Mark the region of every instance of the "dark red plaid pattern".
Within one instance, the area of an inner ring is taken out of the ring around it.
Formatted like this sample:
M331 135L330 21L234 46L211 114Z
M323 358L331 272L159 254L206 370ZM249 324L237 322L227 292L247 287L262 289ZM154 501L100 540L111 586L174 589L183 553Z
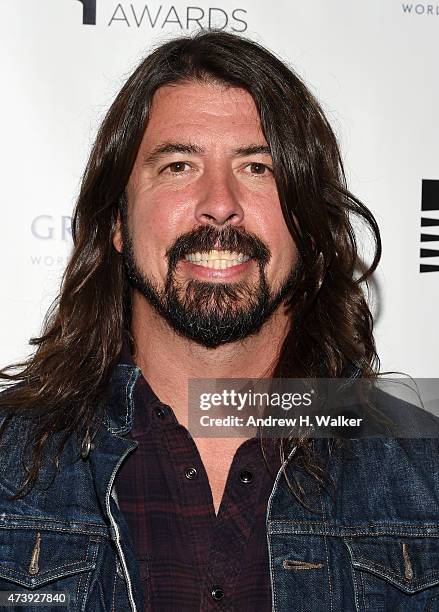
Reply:
M134 423L130 436L139 443L138 448L128 457L117 476L116 489L120 507L128 523L140 569L145 595L145 612L208 612L212 611L267 612L271 611L271 589L265 519L268 499L280 464L273 450L270 455L271 474L264 461L259 440L254 438L246 441L238 448L230 468L221 505L216 517L207 475L195 443L185 428L179 424L171 408L160 402L144 378L140 375L134 390ZM124 351L123 363L133 363Z

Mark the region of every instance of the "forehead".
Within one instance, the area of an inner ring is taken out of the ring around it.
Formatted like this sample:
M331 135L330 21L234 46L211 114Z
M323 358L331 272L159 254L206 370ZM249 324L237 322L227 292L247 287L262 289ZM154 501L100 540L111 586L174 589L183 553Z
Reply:
M243 88L216 83L204 83L192 81L173 85L161 86L154 95L151 108L149 120L144 139L148 141L166 140L177 135L190 136L195 132L199 135L213 136L221 139L235 135L236 140L250 138L265 141L262 130L259 114L252 96Z

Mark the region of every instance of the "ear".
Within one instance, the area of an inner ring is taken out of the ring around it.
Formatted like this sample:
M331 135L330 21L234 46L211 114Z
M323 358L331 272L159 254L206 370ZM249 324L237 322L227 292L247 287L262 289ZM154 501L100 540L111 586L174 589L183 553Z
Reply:
M121 253L122 251L123 246L121 226L121 219L120 212L119 210L114 230L112 239L113 245L118 252Z

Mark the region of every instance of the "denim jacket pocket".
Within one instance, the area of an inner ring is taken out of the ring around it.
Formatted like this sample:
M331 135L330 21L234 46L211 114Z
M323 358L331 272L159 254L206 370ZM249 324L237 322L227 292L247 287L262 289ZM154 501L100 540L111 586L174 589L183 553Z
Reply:
M91 575L96 566L96 561L101 539L98 535L61 528L50 530L38 525L28 526L20 525L20 528L0 527L0 591L6 590L24 594L33 594L33 602L28 600L29 606L13 606L7 609L21 611L26 608L27 612L53 610L54 603L49 604L47 593L64 592L69 602L61 608L67 612L76 612L83 609L83 605L87 596ZM40 601L34 595L39 594ZM47 600L47 606L41 603ZM42 520L39 524L44 525Z
M350 554L357 612L383 612L398 610L398 612L439 612L439 537L424 536L422 532L412 536L386 534L363 536L343 537Z

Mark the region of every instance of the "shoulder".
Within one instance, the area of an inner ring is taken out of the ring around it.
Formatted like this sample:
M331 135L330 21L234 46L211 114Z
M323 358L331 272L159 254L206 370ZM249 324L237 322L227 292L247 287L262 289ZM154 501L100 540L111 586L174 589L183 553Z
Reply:
M398 464L409 463L412 467L416 466L422 471L433 466L428 464L433 461L435 470L438 471L439 453L439 418L432 412L378 388L373 397L370 412L368 406L364 411L366 423L364 429L357 438L349 440L349 448L354 451L356 455L362 457L363 462L398 462ZM419 403L423 404L420 397Z
M387 416L394 423L398 426L400 431L404 432L404 437L411 438L419 438L423 437L434 438L439 438L439 418L437 414L439 407L439 401L425 402L422 396L415 397L412 393L413 401L407 401L378 388L376 395L376 405L379 411ZM429 407L428 411L426 408L427 404Z
M2 489L8 493L12 491L16 493L27 478L30 469L37 466L36 475L36 482L43 485L53 479L60 465L72 462L79 454L76 436L69 436L63 446L59 445L63 437L63 432L46 435L40 428L40 420L37 414L28 414L23 411L12 409L4 402L0 406L0 497Z
M357 417L356 427L337 428L334 432L338 431L342 437L351 438L379 437L412 439L421 438L439 438L439 399L427 400L427 390L417 391L404 382L384 380L361 379L348 385L344 385L336 392L331 400L330 408L335 410L336 415L351 417ZM431 389L428 393L432 391L437 394L436 389Z
M333 464L338 471L342 470L346 477L354 481L361 477L372 486L383 479L385 474L389 486L400 487L403 481L405 489L420 489L424 485L439 492L439 418L431 411L421 407L422 401L417 405L390 394L378 388L369 406L349 406L349 412L364 417L360 428L348 428L343 433L340 447L342 451L333 457Z

